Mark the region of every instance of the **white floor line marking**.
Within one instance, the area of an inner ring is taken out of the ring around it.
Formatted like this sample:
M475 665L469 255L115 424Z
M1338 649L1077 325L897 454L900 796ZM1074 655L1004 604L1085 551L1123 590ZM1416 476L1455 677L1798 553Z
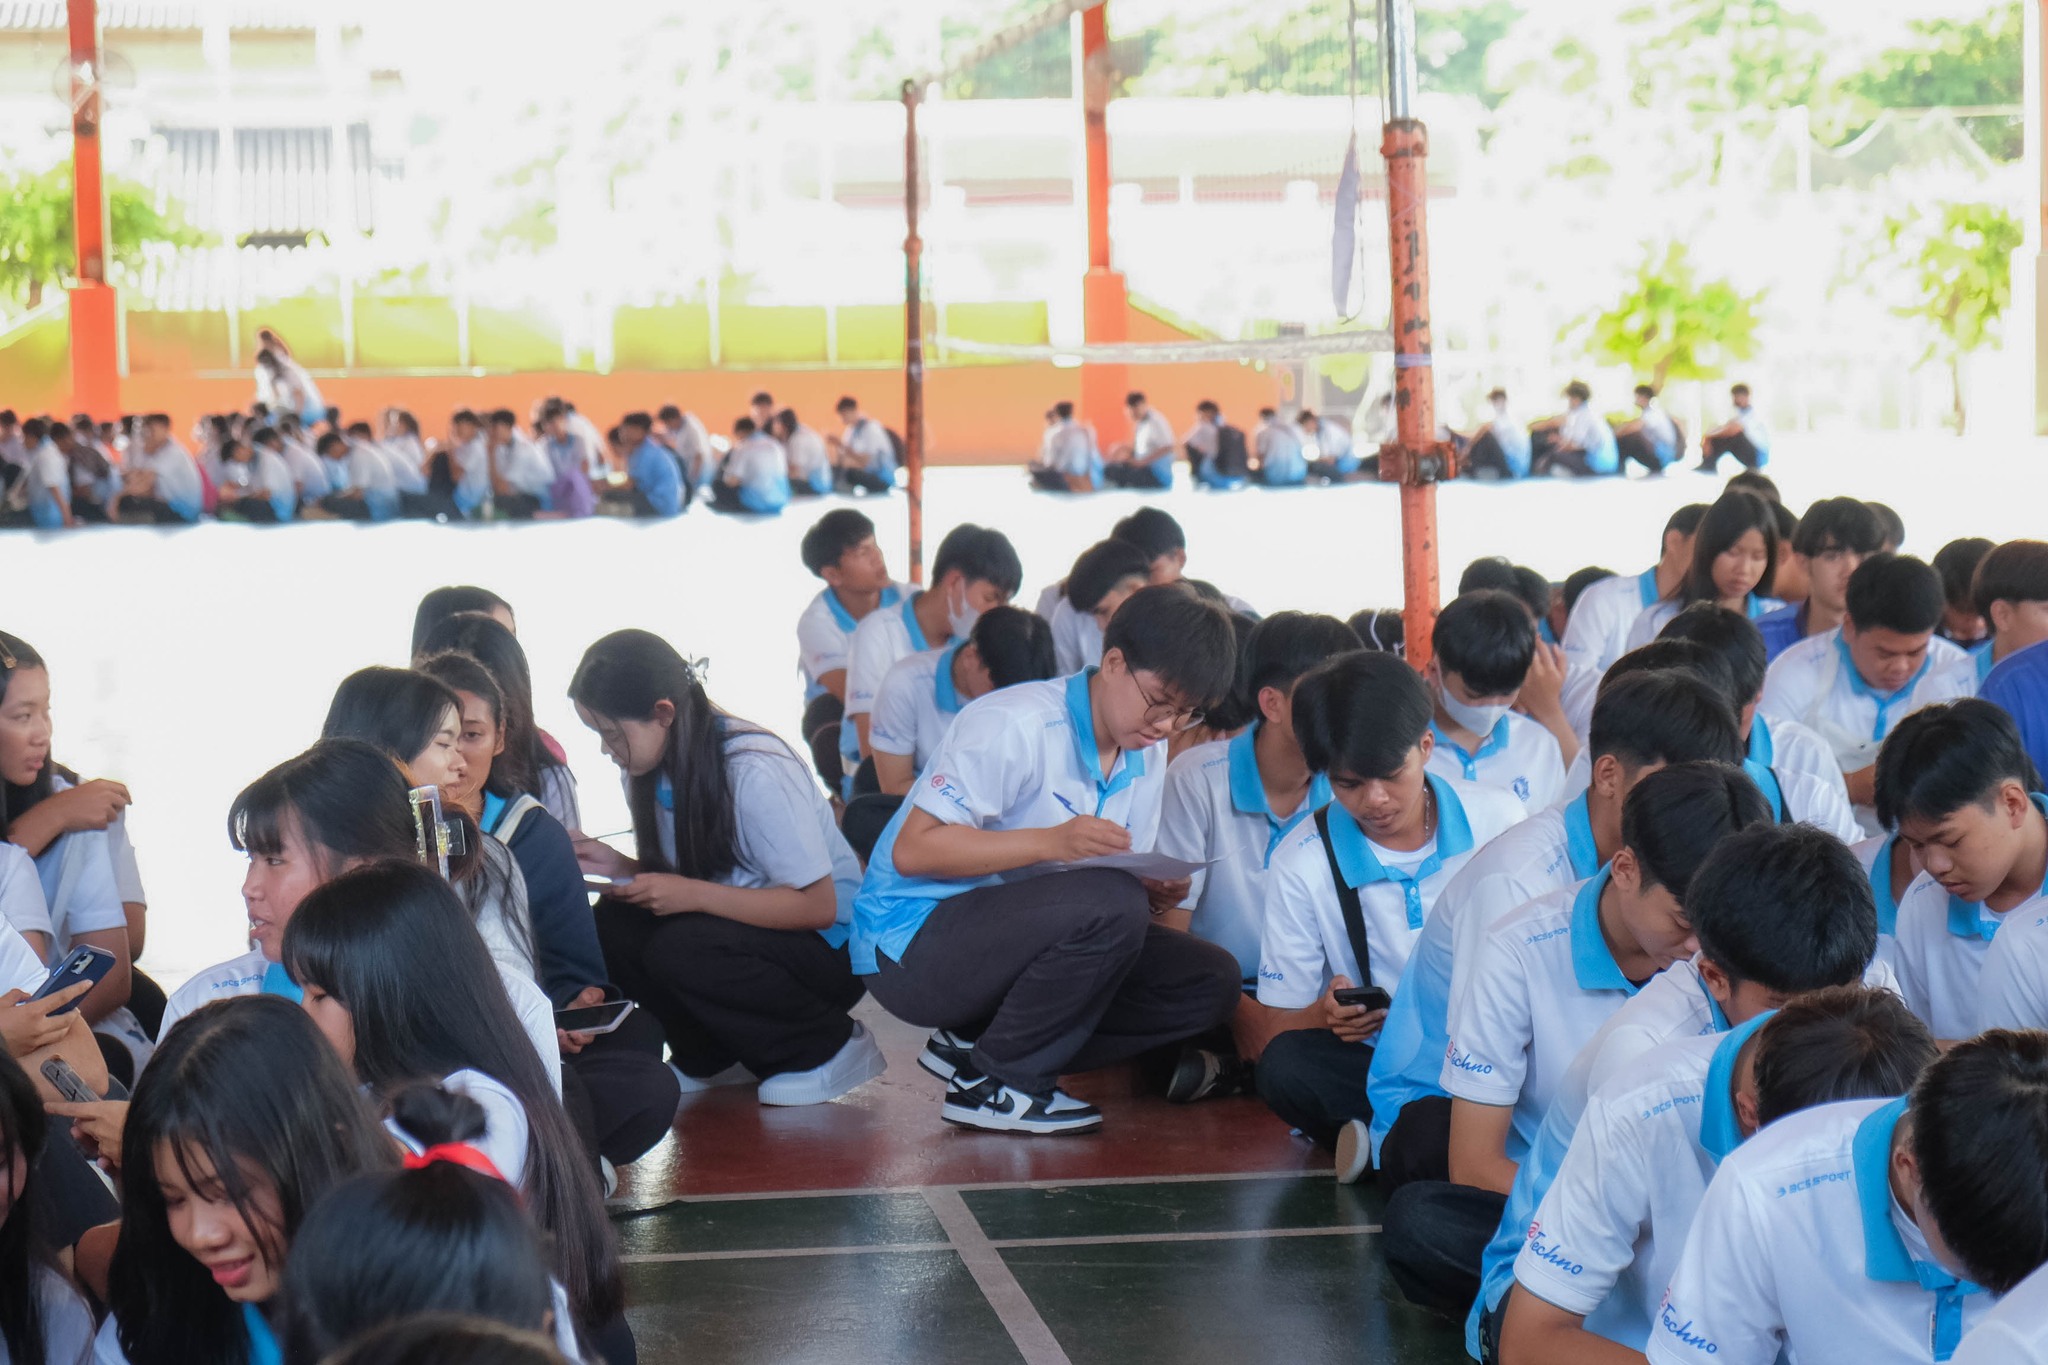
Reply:
M656 1204L615 1207L613 1213L644 1213L667 1207L669 1202L692 1204L770 1199L845 1197L859 1195L914 1195L928 1189L949 1189L965 1192L1126 1185L1139 1185L1317 1178L1329 1181L1329 1170L1291 1170L1281 1171L1225 1172L1158 1175L1083 1177L1002 1182L978 1182L950 1185L857 1187L784 1191L755 1191L686 1195Z
M996 1250L1045 1247L1072 1247L1220 1241L1323 1236L1375 1235L1383 1231L1379 1224L1363 1224L1312 1228L1271 1228L1036 1238L983 1239L987 1246ZM622 1255L621 1260L625 1264L644 1264L892 1253L915 1253L962 1250L953 1242L918 1242L779 1249L772 1248Z
M925 1199L1027 1365L1070 1365L1069 1359L1035 1307L980 1226L956 1189L939 1188L922 1191Z

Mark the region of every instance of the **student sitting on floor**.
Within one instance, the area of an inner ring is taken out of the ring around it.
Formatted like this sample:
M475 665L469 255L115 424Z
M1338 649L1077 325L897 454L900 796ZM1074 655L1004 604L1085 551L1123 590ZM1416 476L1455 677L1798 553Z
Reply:
M139 449L132 449L125 465L119 511L123 518L151 521L161 524L191 524L201 516L204 488L199 468L185 448L172 438L169 415L160 412L146 415L140 424Z
M604 637L588 648L568 688L579 714L626 777L638 858L628 858L594 839L579 839L576 853L587 871L617 879L597 907L599 935L613 979L661 1021L684 1092L756 1080L763 1105L806 1105L829 1101L878 1075L886 1064L872 1035L848 1013L865 992L848 965L847 945L860 867L801 760L775 736L711 704L695 671L667 642L646 631L625 630Z
M1180 588L1161 586L1133 595L1110 622L1101 666L1068 678L1007 688L966 706L875 848L856 907L854 965L880 1002L899 1018L935 1030L920 1064L948 1081L940 1117L962 1126L1039 1135L1099 1127L1101 1113L1059 1089L1060 1075L1108 1065L1203 1032L1227 1020L1239 995L1237 964L1225 950L1152 922L1186 897L1187 881L1143 882L1120 868L1080 868L1017 876L1026 869L1152 849L1160 819L1169 737L1195 725L1232 684L1233 631L1225 611Z
M830 455L822 435L800 421L793 409L784 408L775 415L769 431L785 448L788 475L792 494L796 496L816 496L830 494L833 484Z
M1716 601L1755 620L1784 605L1768 595L1776 572L1779 547L1776 518L1772 505L1749 493L1733 490L1724 493L1702 516L1693 540L1691 566L1678 591L1643 609L1632 621L1625 644L1629 650L1649 642L1678 611L1696 601Z
M351 445L345 436L331 432L319 437L316 451L328 468L331 491L300 514L307 519L334 519L381 522L391 519L399 510L398 494L389 467L369 444Z
M905 797L965 704L1002 688L1055 677L1055 659L1049 626L1033 613L1001 605L981 614L966 638L939 649L911 655L892 665L877 693L871 717L870 739L880 791L886 796Z
M1104 477L1110 485L1147 490L1171 489L1176 452L1175 435L1165 416L1153 409L1142 392L1133 391L1126 396L1125 404L1133 429L1132 442L1115 444L1105 455Z
M1770 819L1762 796L1741 770L1720 764L1682 764L1647 775L1631 792L1624 806L1621 849L1594 878L1531 902L1498 921L1481 939L1467 986L1452 1002L1448 1046L1439 1082L1451 1097L1448 1182L1409 1182L1389 1201L1386 1218L1388 1265L1407 1298L1451 1313L1465 1309L1477 1291L1484 1253L1525 1155L1571 1061L1610 1015L1655 975L1698 950L1683 906L1692 877L1721 838Z
M1979 1166L1996 1174L1982 1185L1943 1180L1928 1199L1943 1240L1971 1281L2001 1296L1992 1311L1965 1337L1954 1358L1955 1365L2048 1365L2048 1262L2048 1202L2039 1173L2023 1160L2001 1165L1979 1157L1980 1152L2038 1153L2048 1141L2048 1120L2039 1101L2048 1091L2048 1055L2035 1034L2002 1060L2002 1084L1984 1088L1995 1097L1996 1113L1986 1113L1984 1123L1963 1129L1959 1142L1938 1152L1940 1163Z
M897 438L877 420L864 414L855 398L848 396L839 400L835 412L842 424L841 436L827 438L833 451L840 485L849 491L883 494L893 490L899 455Z
M709 489L716 479L718 456L705 423L693 412L686 411L674 404L664 404L657 412L648 433L654 442L671 452L680 468L685 505L699 492Z
M1693 1365L1706 1358L1729 1365L1770 1365L1773 1360L1947 1362L1990 1305L1993 1295L1966 1278L1971 1263L2004 1266L2008 1249L2039 1247L2042 1233L2021 1220L2040 1208L2045 1172L2040 1143L2048 1127L2048 1087L2041 1082L2048 1042L2036 1034L1995 1031L1961 1044L1929 1064L1907 1098L1824 1105L1787 1116L1746 1142L1722 1163L1695 1216L1647 1345L1650 1365ZM1973 1252L1960 1256L1950 1236Z
M1660 558L1656 564L1636 575L1602 580L1584 589L1573 606L1562 643L1570 663L1602 674L1629 646L1630 630L1638 614L1663 600L1678 595L1691 569L1694 534L1709 507L1698 503L1679 508L1668 518L1662 534Z
M1310 476L1332 482L1344 481L1359 469L1359 459L1350 428L1340 421L1304 409L1297 414L1296 423L1314 449L1314 457L1307 468Z
M1680 436L1677 426L1659 402L1656 389L1647 384L1638 384L1634 391L1634 401L1640 415L1616 429L1617 448L1624 468L1629 461L1639 462L1650 474L1660 474L1682 456Z
M1247 440L1242 430L1225 421L1216 402L1206 399L1197 404L1195 425L1182 437L1182 445L1190 464L1191 476L1196 485L1218 491L1230 491L1244 487L1249 477L1250 466Z
M1745 384L1737 383L1730 388L1732 415L1723 425L1703 435L1701 444L1702 456L1698 469L1702 473L1714 473L1723 455L1733 455L1748 473L1760 470L1770 461L1771 436L1761 417L1752 406L1750 388Z
M518 428L517 419L509 409L499 409L490 414L488 431L489 453L493 498L498 514L514 520L531 520L537 513L553 511L551 492L556 472L545 454Z
M1542 724L1514 710L1538 643L1527 610L1514 598L1498 590L1464 594L1445 607L1433 628L1432 682L1435 695L1431 728L1436 741L1430 756L1430 771L1507 790L1531 812L1549 808L1563 791L1565 766L1557 739Z
M1338 1000L1338 991L1393 990L1436 897L1474 853L1523 817L1523 807L1511 793L1429 773L1432 701L1423 680L1396 655L1364 652L1338 658L1305 675L1294 687L1292 726L1310 770L1328 776L1334 801L1294 831L1274 854L1266 877L1254 1042L1263 1039L1256 1076L1259 1094L1275 1112L1321 1147L1338 1149L1339 1178L1357 1179L1370 1157L1359 1150L1370 1113L1365 1087L1386 1009Z
M1508 1365L1573 1365L1614 1355L1610 1343L1639 1353L1653 1332L1653 1310L1674 1268L1697 1209L1720 1161L1754 1133L1790 1113L1855 1099L1888 1099L1906 1092L1938 1052L1924 1025L1890 991L1844 985L1817 991L1727 1032L1667 1043L1616 1075L1593 1096L1554 1183L1542 1199L1514 1263L1514 1289L1481 1327L1482 1359Z
M1764 638L1768 661L1772 661L1800 640L1838 628L1846 618L1846 594L1849 578L1867 557L1879 552L1884 531L1869 505L1853 498L1842 497L1818 500L1800 518L1790 542L1792 561L1802 569L1808 591L1803 601L1774 610L1756 621Z
M895 607L914 591L892 579L871 520L853 508L839 508L825 514L804 535L799 552L806 569L826 584L798 617L799 669L805 683L805 709L801 727L816 769L830 791L840 793L845 775L840 757L840 730L844 714L851 641L859 622L877 610Z
M1510 415L1506 390L1497 387L1487 394L1489 407L1487 419L1472 435L1460 463L1460 472L1482 480L1520 479L1528 476L1531 464L1531 443L1529 431Z
M2048 542L2018 539L1995 547L1980 560L1972 587L1975 610L1989 623L1990 638L1975 651L1980 695L2007 707L2020 722L2023 735L2028 729L2030 703L2006 692L2004 682L1994 686L1989 682L1993 671L2010 657L2048 638ZM2041 718L2048 721L2048 708L2041 708Z
M1297 487L1305 484L1309 466L1304 455L1300 433L1291 424L1280 420L1275 409L1265 408L1259 411L1259 425L1253 436L1253 445L1256 458L1255 479L1267 487Z
M650 437L651 420L645 412L632 412L620 420L620 444L625 448L629 483L626 489L605 494L599 501L624 504L635 516L668 518L685 512L692 491L684 476L676 454Z
M79 523L73 511L74 489L70 457L75 445L72 428L64 423L32 419L22 427L26 445L26 462L20 474L25 502L20 511L5 512L5 524L27 524L43 530L73 528ZM14 506L18 499L9 497L8 506Z
M1932 634L1941 619L1942 593L1937 575L1917 558L1880 554L1867 559L1850 577L1846 595L1847 616L1839 629L1803 640L1780 655L1767 672L1762 708L1768 716L1795 720L1821 736L1833 750L1866 835L1882 832L1873 812L1875 761L1884 738L1907 716L1927 705L1973 694L1977 678L1969 656Z
M278 456L289 472L296 510L318 502L331 489L324 463L302 442L287 440L282 432L271 426L259 426L249 435L250 444L259 451L266 451Z
M1275 852L1298 825L1331 800L1328 777L1311 773L1294 734L1291 708L1296 683L1305 672L1361 646L1351 628L1333 617L1282 611L1257 623L1247 643L1248 664L1239 690L1252 702L1256 719L1234 737L1209 741L1180 753L1169 766L1158 846L1160 853L1209 866L1193 874L1187 898L1162 921L1225 948L1237 959L1245 996L1232 1020L1246 1037L1244 1047L1225 1035L1184 1046L1167 1097L1182 1103L1241 1088L1249 1078L1243 1063L1257 1061L1256 993L1267 870Z
M294 481L281 456L275 450L230 438L220 449L224 475L219 490L219 517L223 520L238 519L261 523L290 522L298 505Z
M1049 618L1059 671L1066 675L1100 662L1104 626L1126 599L1151 583L1152 560L1145 549L1114 537L1087 548L1076 560L1065 581L1063 591Z
M1567 412L1532 427L1532 473L1542 476L1560 469L1579 477L1619 473L1619 457L1613 429L1591 406L1591 387L1576 379L1566 386Z
M733 427L734 443L712 488L712 504L715 510L773 516L779 515L791 497L787 455L780 442L756 425L751 418L739 418Z
M1029 471L1033 486L1044 490L1081 493L1099 491L1105 483L1104 462L1091 432L1075 420L1073 402L1061 401L1048 414L1050 421L1041 443L1040 455Z

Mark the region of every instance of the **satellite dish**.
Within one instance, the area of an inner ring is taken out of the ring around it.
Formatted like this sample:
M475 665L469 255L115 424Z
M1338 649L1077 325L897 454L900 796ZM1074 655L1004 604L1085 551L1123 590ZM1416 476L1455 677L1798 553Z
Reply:
M68 54L53 68L51 87L53 95L69 107L74 122L80 119L96 93L103 105L117 92L132 90L136 82L134 67L124 56L113 49L102 47L97 68L91 62L74 65ZM82 127L77 130L85 134L97 131L94 127Z

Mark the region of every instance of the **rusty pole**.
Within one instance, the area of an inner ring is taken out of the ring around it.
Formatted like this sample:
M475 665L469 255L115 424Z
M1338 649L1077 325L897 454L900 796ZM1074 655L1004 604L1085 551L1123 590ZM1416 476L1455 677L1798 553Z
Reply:
M923 245L919 232L919 201L920 183L917 113L921 95L914 81L906 80L901 90L905 111L906 317L904 434L910 582L923 585L923 517L922 500L925 445L924 402L924 351L921 291L921 260Z

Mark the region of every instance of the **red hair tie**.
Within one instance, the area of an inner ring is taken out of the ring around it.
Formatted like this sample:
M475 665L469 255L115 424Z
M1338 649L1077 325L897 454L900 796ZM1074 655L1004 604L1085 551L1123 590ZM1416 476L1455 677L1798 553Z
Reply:
M402 1160L406 1170L421 1170L443 1161L462 1166L503 1183L509 1183L488 1156L470 1143L444 1143L430 1146L418 1153L408 1151Z

